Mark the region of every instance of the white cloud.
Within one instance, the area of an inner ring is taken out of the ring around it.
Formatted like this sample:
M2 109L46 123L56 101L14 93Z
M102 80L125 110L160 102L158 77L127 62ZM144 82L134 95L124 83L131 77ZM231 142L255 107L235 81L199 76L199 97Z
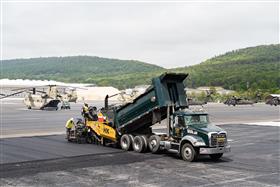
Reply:
M87 55L94 55L104 57L126 59L135 59L167 67L173 67L184 66L198 63L215 55L239 48L264 44L279 43L278 33L279 15L279 3L249 3L123 3L4 3L3 12L3 55L4 59L46 56Z

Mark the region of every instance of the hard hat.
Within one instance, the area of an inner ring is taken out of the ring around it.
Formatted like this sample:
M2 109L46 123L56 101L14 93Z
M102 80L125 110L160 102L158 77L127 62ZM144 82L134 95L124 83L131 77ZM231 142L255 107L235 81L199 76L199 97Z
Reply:
M71 121L74 121L74 118L70 118Z

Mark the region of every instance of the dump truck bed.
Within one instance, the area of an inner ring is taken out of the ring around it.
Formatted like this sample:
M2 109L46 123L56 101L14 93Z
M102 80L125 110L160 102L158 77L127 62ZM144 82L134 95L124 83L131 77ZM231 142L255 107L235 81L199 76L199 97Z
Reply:
M188 107L183 83L184 79L189 75L183 74L166 73L158 77L153 79L152 84L146 91L146 92L136 98L132 103L128 103L122 106L115 111L114 118L114 123L117 129L120 134L129 133L140 131L146 129L156 123L166 118L167 114L167 106L174 106L174 109Z

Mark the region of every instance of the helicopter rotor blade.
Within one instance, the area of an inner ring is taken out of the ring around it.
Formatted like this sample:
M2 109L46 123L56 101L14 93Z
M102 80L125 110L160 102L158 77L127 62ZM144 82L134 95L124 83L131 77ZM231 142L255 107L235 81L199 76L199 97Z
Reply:
M25 90L17 92L7 95L6 95L0 98L1 99L2 99L13 96L14 95L27 91Z
M62 86L58 85L56 86L58 87L67 88L71 89L71 88L85 90L89 90L86 88L73 86L64 86L60 85Z
M25 90L33 88L34 87L24 87L26 88L21 88L11 89L11 91L14 91Z
M16 91L24 89L32 89L36 88L34 89L38 88L42 88L46 87L57 86L55 85L41 85L37 86L31 86L19 88L17 88L10 91Z
M87 88L73 86L61 85L41 85L39 86L23 87L10 90L12 91L17 91L25 89L31 89L38 88L51 87L66 88L72 89L71 88L75 89L88 90Z
M44 91L36 90L36 92L47 94L48 93Z

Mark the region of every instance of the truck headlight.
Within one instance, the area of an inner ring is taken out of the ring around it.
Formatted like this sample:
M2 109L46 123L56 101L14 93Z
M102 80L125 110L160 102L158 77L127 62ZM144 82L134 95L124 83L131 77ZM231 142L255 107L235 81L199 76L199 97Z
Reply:
M187 129L187 133L197 135L199 133L196 131L191 129Z
M199 139L197 141L193 142L194 146L206 146L205 142Z

